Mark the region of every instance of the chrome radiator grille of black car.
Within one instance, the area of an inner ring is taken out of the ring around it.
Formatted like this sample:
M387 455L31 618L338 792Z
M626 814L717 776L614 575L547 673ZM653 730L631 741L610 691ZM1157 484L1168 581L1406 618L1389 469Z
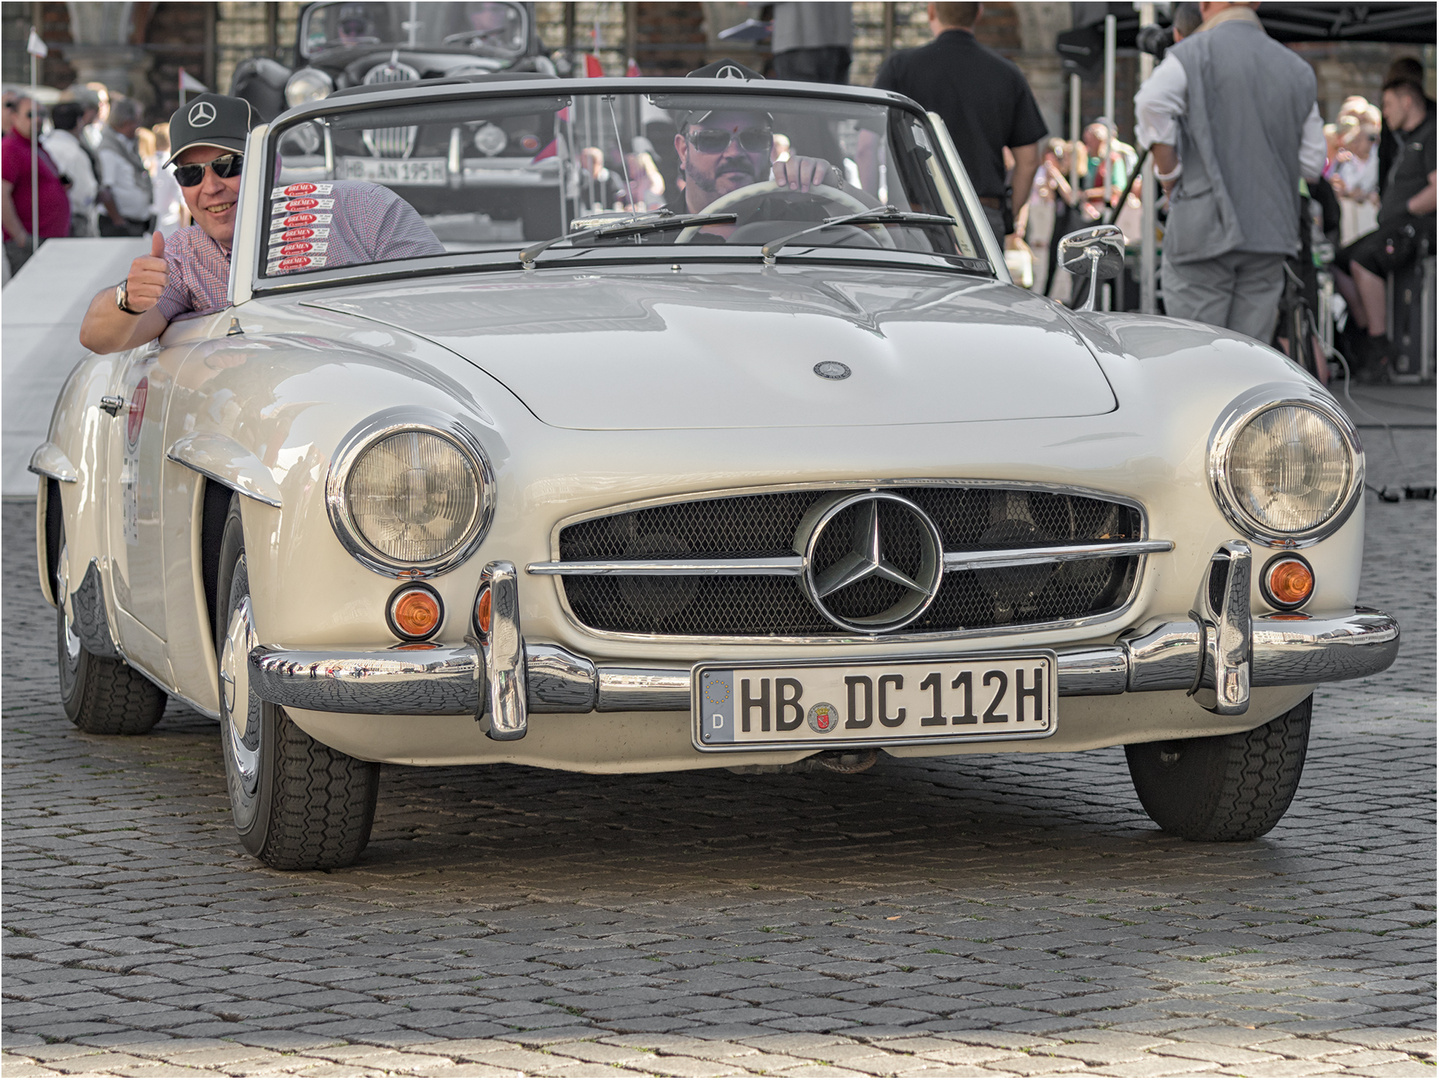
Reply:
M652 505L566 525L559 533L559 561L530 566L531 573L559 574L566 602L577 621L596 632L717 638L852 638L856 632L910 636L1025 628L1093 619L1124 607L1133 593L1143 555L1172 548L1168 542L1145 540L1143 513L1134 505L1091 495L1024 487L931 483L865 488L787 490Z

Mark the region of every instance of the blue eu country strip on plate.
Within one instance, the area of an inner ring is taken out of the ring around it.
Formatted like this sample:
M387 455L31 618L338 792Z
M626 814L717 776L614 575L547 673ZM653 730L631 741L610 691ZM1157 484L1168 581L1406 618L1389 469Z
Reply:
M734 715L733 670L707 670L702 673L701 705L703 710L701 738L704 743L711 745L733 743L735 734Z

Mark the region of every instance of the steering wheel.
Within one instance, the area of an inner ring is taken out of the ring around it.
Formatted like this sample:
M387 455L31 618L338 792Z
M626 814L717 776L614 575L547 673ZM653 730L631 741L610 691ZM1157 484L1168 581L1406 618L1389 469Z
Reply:
M744 203L752 201L777 191L798 196L817 196L857 212L864 212L874 209L844 190L827 185L813 185L808 192L800 192L792 188L781 188L774 180L767 180L736 189L718 198L705 207L702 212L708 214L725 212ZM894 249L897 245L886 227L880 223L855 227L867 229L874 235L881 246ZM689 226L682 230L675 239L677 244L689 243L702 226Z

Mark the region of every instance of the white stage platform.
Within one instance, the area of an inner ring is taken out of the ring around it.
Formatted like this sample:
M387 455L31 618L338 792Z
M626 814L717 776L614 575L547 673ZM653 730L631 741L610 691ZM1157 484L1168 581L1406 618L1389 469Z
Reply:
M34 450L45 440L55 400L69 372L87 353L78 340L79 325L92 297L104 286L120 282L133 258L149 251L149 241L141 238L88 238L48 240L0 292L0 433L0 493L4 496L34 496L37 479L25 469Z

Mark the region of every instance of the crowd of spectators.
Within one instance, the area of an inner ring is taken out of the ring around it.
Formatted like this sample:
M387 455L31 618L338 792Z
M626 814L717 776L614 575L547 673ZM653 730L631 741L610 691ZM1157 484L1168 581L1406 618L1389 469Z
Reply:
M184 204L173 176L161 166L168 153L168 125L141 126L142 110L135 100L111 95L101 83L73 87L48 110L23 89L5 88L0 113L0 223L3 229L6 280L25 263L44 240L63 237L142 236L157 228L167 236L185 223ZM39 199L32 199L31 164L32 127L38 151L34 172Z

